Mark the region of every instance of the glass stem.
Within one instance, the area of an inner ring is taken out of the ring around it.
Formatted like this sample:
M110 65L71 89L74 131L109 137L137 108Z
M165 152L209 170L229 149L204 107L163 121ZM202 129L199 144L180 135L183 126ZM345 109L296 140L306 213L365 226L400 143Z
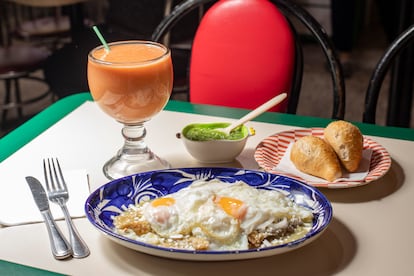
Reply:
M118 151L116 155L105 163L103 170L105 176L110 179L115 179L136 173L147 171L170 168L171 166L167 161L160 158L150 150L144 141L146 134L146 130L142 122L134 125L124 125L122 132L124 139L124 146Z
M151 152L147 146L144 140L146 134L146 130L143 123L140 123L135 125L125 125L122 129L122 134L125 140L124 145L121 150L123 154L130 156L141 154L148 154Z

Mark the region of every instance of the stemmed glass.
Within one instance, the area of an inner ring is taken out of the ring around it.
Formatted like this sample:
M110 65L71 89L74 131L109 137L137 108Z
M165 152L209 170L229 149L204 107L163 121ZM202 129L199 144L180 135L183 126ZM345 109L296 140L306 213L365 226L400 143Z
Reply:
M107 161L103 168L105 176L111 179L115 179L138 172L169 168L168 162L160 158L149 149L144 140L146 133L144 123L160 112L165 106L171 94L173 82L173 71L170 50L163 45L155 42L134 40L109 43L109 50L103 46L96 47L88 54L88 83L92 96L102 110L119 122L123 124L122 133L125 140L123 146L114 157Z

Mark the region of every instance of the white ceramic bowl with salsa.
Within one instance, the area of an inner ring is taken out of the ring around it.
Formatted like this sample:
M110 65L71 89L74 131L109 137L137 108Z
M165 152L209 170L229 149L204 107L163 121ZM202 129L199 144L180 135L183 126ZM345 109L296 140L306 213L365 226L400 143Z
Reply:
M220 123L196 123L185 126L181 132L177 136L181 138L188 152L197 160L204 163L224 163L233 161L243 150L245 146L248 137L253 134L251 130L244 125L238 127L231 131L230 135L227 136L216 129L220 128L224 128L231 123Z

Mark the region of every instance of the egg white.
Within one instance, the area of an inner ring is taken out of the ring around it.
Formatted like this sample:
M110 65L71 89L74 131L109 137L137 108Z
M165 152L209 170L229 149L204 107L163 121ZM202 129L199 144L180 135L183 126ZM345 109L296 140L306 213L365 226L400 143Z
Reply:
M252 231L287 227L287 219L294 215L301 219L305 220L312 217L311 211L297 206L280 192L254 188L241 181L234 183L225 183L218 180L211 181L196 181L191 185L177 192L166 196L174 199L174 203L170 205L161 205L153 206L150 201L142 205L143 218L149 222L155 234L165 238L178 238L190 235L208 240L210 250L243 250L249 248L248 236ZM219 197L233 198L242 202L242 207L246 209L242 217L236 217L226 211L216 202ZM154 239L154 234L147 234L148 239Z

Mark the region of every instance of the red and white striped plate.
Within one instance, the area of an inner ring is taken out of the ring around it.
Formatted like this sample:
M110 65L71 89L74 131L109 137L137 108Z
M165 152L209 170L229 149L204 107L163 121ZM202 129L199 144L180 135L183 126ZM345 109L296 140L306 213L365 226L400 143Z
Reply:
M311 135L323 138L323 128L308 128L306 129L297 129L278 133L268 137L261 141L257 147L254 156L256 161L265 171L282 175L297 179L310 185L318 187L333 188L346 188L364 185L381 177L388 171L391 165L391 159L387 150L381 145L369 138L364 137L364 149L372 149L372 154L369 172L365 179L360 181L349 181L329 182L325 181L317 182L309 182L304 180L298 176L287 173L273 170L279 163L290 143L304 136Z

